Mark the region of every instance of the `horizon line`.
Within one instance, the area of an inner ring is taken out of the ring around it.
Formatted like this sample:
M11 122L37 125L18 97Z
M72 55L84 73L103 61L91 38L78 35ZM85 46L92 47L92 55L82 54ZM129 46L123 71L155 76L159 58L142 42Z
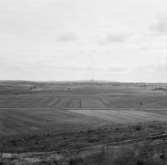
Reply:
M16 82L22 82L20 81L26 82L93 82L91 83L96 82L106 82L110 83L108 82L113 83L164 83L166 84L167 82L151 82L137 81L119 81L105 80L94 80L92 81L92 79L88 80L90 79L82 80L16 80L12 79L14 80L0 80L0 82L6 82L4 81L9 82L13 82L11 81Z

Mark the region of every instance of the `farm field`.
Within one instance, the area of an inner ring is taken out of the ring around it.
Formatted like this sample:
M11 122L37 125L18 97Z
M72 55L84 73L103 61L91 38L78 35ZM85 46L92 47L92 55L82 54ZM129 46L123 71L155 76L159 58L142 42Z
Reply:
M103 120L107 122L120 123L124 124L133 123L141 122L154 121L167 121L167 113L164 117L164 112L163 114L159 113L150 112L135 110L68 110L71 112L78 113L76 114L81 114L87 116L92 117L92 119L99 119L103 121Z
M8 108L10 109L0 109L0 135L8 135L16 133L30 133L36 131L61 131L73 129L86 127L99 125L103 125L107 123L106 121L102 121L99 119L94 119L88 116L86 116L68 111L51 109L35 109L28 108L14 109Z
M4 96L0 95L0 108L154 108L167 108L166 95L162 94L148 94L142 93L138 94L134 93L120 93L122 94L111 93L103 95L100 94L102 93L92 94L87 94L86 96L81 94L74 95L66 94L60 96L60 95L56 93L48 95L44 94L21 95L17 96L13 95ZM142 105L139 104L142 102Z
M84 127L89 127L105 125L128 124L133 123L153 121L167 121L167 97L165 91L152 91L152 85L145 87L139 87L132 84L122 84L118 86L114 86L111 84L100 83L95 85L83 83L81 84L63 84L41 83L23 82L21 83L6 83L0 85L0 135L8 135L18 133L26 133L38 131L58 131L83 128Z

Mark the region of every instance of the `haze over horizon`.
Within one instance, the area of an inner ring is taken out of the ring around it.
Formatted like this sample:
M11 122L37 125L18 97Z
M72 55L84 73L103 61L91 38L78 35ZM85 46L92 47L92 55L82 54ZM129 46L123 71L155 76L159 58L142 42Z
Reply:
M91 80L92 76L96 80L103 80L125 82L166 82L167 28L167 0L147 0L143 1L137 0L71 0L19 0L1 0L0 3L0 69L0 80L36 80L40 81L87 80Z

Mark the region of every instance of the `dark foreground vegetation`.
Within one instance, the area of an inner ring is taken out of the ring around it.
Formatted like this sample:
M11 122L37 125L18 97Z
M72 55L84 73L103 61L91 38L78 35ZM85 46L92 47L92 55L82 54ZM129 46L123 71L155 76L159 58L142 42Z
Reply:
M88 157L84 158L71 158L68 162L67 164L72 165L117 165L166 165L167 163L167 157L166 150L167 152L165 145L162 143L159 144L159 147L158 147L151 143L148 142L141 145L137 145L132 147L121 147L119 150L115 151L112 150L107 152L103 148L102 151L100 153L93 156Z
M101 126L101 127L84 130L79 130L72 132L64 132L57 134L52 134L52 132L49 132L45 131L42 135L42 131L40 134L22 134L10 136L0 136L0 153L11 153L34 152L46 152L55 151L59 152L64 151L68 152L68 151L76 149L80 149L96 145L104 144L108 144L112 143L116 144L123 141L130 140L137 140L141 138L147 138L151 135L157 133L161 133L167 130L167 123L165 122L160 122L152 121L154 122L139 123L137 124L125 125L111 126L113 125Z
M138 123L137 125L121 126L116 127L106 126L100 127L97 129L78 132L74 133L70 133L54 135L49 135L49 134L41 136L37 135L24 137L19 136L1 139L0 153L14 153L15 156L8 158L3 158L3 155L0 161L0 165L32 165L89 165L167 165L167 141L166 143L167 135L166 130L167 126L165 122L150 122L148 123ZM103 144L101 146L93 149L88 147L95 145ZM85 147L87 147L86 150L81 150ZM125 143L120 143L123 141L128 141ZM114 143L111 146L110 143ZM47 152L49 151L55 151L53 152ZM33 154L36 152L38 154Z
M137 144L132 146L125 147L121 147L115 150L115 149L106 150L105 148L102 148L100 152L92 155L86 156L85 157L73 155L72 154L70 158L65 157L61 159L57 160L54 158L51 159L47 158L42 158L37 162L29 162L29 163L20 159L21 160L10 160L4 159L0 161L0 165L16 165L14 164L21 165L31 165L29 164L36 165L166 165L167 163L167 150L164 142L160 142L156 144L150 141L141 144Z
M90 157L84 158L73 158L69 160L68 164L71 165L116 165L163 165L167 164L167 158L166 149L163 143L159 144L159 148L154 148L156 147L152 144L148 142L141 145L137 145L133 147L126 147L128 148L123 147L121 148L117 151L112 151L106 152L106 151L102 149L101 153L95 155Z

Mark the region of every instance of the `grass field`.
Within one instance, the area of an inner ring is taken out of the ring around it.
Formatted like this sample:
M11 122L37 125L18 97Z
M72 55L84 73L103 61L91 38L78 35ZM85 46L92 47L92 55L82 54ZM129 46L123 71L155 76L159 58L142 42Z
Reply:
M114 86L111 84L95 84L97 85L82 83L84 84L70 84L36 83L28 82L16 83L9 82L11 83L1 83L0 88L0 135L9 135L15 133L27 133L31 131L37 131L54 130L56 131L67 130L84 127L89 127L108 124L124 124L151 121L167 121L167 99L165 91L152 91L152 85L145 87L139 87L134 84L121 84L118 86Z

